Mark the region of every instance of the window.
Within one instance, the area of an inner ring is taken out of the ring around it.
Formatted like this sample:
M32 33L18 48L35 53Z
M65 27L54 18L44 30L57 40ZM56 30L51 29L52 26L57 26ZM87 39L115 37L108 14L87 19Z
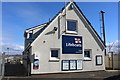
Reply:
M70 33L77 33L77 21L69 20L67 22L67 32Z
M86 59L90 60L91 58L91 50L84 50L84 59Z
M76 60L70 60L70 70L76 70Z
M83 61L81 60L62 60L62 70L64 71L77 70L82 70L83 66Z
M32 33L29 33L29 38L32 38Z
M83 65L83 61L81 60L77 60L77 70L78 70L82 69Z
M62 63L62 70L65 71L69 70L69 60L63 60Z
M90 59L90 51L84 51L84 57L89 57Z
M102 65L103 61L102 60L102 55L97 55L96 58L96 65Z
M27 39L28 38L32 38L33 34L34 33L28 33Z
M58 58L58 50L51 50L51 57L55 57Z
M50 60L59 60L60 56L59 58L60 50L58 49L52 49L50 53L51 55L50 56Z

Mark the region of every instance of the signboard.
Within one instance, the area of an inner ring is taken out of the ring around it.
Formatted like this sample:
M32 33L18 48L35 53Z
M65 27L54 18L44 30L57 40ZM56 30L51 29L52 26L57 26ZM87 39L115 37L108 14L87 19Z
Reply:
M62 53L65 54L82 54L82 37L80 36L74 36L62 35Z
M103 56L100 55L96 56L96 65L102 65L102 57Z
M76 60L70 60L70 70L76 70Z
M34 59L33 65L33 69L39 69L39 60L38 59Z
M62 65L63 63L63 68L61 69L65 70L69 70L69 60L63 60Z
M77 70L80 69L82 69L82 65L83 61L81 60L77 60Z

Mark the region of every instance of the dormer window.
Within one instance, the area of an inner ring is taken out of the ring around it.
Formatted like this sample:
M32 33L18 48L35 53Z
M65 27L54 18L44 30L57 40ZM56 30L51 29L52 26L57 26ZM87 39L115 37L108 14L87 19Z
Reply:
M28 33L27 38L30 39L33 37L33 33Z
M77 21L75 20L67 20L67 24L66 31L68 33L77 33Z
M29 38L32 38L32 35L34 34L30 33L29 34Z

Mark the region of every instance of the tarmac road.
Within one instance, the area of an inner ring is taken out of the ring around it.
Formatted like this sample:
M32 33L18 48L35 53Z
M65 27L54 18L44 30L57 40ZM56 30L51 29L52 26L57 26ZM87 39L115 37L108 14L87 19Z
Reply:
M34 75L27 77L28 76L24 77L14 77L16 76L9 77L5 77L1 80L120 80L120 71L116 70L109 70L105 71L101 71L89 72L84 72L74 73L60 74L50 74L38 75Z

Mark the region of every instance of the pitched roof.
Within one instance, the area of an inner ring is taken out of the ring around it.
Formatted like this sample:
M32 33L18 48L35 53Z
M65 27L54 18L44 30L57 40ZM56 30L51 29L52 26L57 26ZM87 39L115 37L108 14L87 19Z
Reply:
M39 28L41 28L47 25L48 25L49 22L47 22L42 24L29 28L25 30L33 30Z
M80 9L77 5L76 2L73 2L80 12L85 19L88 23L97 36L101 42L104 47L106 46L103 41L95 30L91 24L88 20ZM64 6L53 18L50 22L47 23L50 23L46 26L50 26L49 25L59 14L60 13L66 8ZM70 2L68 2L66 6L67 7ZM40 32L42 33L45 29ZM33 40L33 42L34 42L34 41Z
M89 24L90 26L98 37L103 44L105 46L106 46L101 38L93 27L89 21L85 16L78 6L75 2L73 2L78 9L84 17Z
M39 27L39 33L43 33L42 32L46 27L47 26L49 25L49 22L46 23L32 27L25 30L24 35L25 36L27 36L26 32L32 31L38 29Z

